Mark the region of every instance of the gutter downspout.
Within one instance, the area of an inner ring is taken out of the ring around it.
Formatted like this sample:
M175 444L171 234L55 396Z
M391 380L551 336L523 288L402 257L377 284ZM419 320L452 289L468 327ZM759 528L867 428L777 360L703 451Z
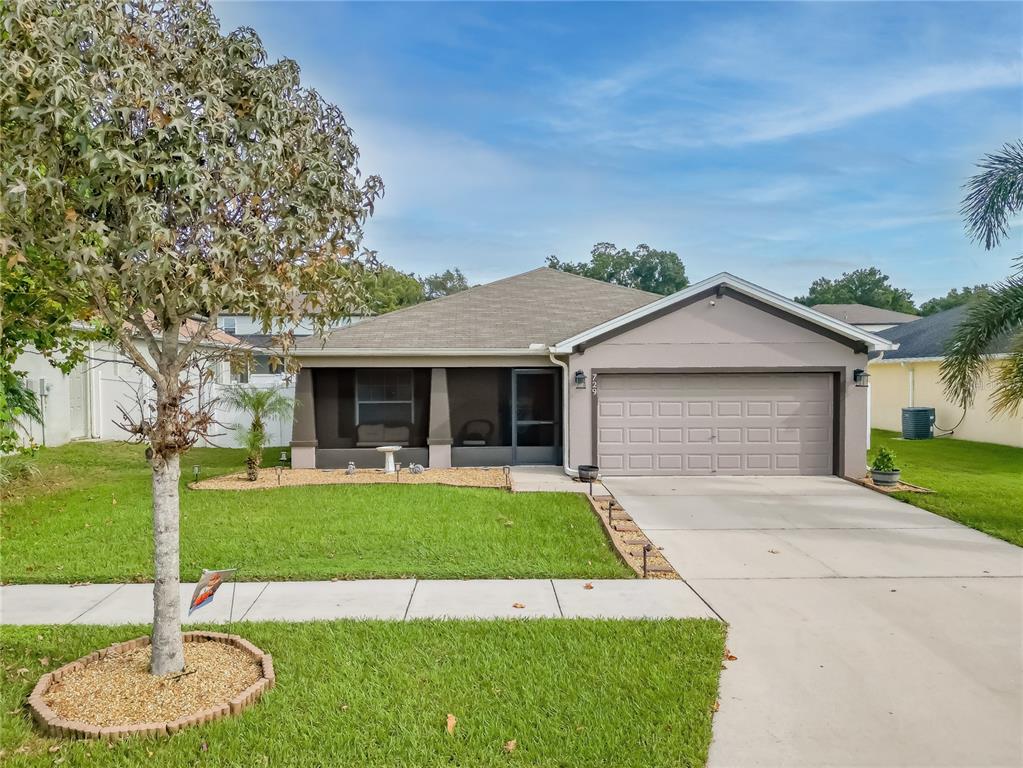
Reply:
M578 477L578 469L570 467L569 446L569 367L568 363L556 358L552 348L548 348L550 361L562 369L562 376L563 408L562 412L563 472L570 477Z

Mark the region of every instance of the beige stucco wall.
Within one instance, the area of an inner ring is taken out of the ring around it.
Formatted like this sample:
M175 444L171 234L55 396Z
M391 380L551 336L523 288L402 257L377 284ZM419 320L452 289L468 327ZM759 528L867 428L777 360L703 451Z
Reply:
M870 364L871 419L874 428L901 431L901 408L911 406L934 407L936 425L946 429L954 427L963 415L962 409L948 400L944 393L939 374L940 363L936 361L911 362L876 361ZM990 412L991 405L989 380L986 376L977 392L974 405L967 411L965 418L952 437L961 439L1004 444L1023 447L1023 415L991 417Z
M726 295L720 298L705 298L592 346L569 358L569 379L580 369L586 373L587 389L570 388L570 464L574 466L592 461L593 395L590 386L592 372L603 370L627 371L714 370L718 371L769 370L800 370L835 371L839 373L839 416L842 464L835 469L844 476L859 477L864 474L867 439L867 389L852 384L852 370L866 367L867 354L856 352L848 346Z

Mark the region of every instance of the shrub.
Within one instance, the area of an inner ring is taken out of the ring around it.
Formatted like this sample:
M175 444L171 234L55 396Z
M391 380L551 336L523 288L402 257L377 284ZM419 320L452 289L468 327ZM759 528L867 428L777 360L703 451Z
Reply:
M15 482L39 475L39 470L31 456L26 454L14 454L0 457L0 488L8 486Z
M895 463L896 457L894 453L886 447L880 447L871 465L872 470L880 472L891 472L898 471Z

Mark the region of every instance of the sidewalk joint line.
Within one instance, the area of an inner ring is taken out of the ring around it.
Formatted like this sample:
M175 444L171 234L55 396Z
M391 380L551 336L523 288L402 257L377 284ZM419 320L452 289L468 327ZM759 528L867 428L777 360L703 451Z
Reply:
M269 586L271 582L268 581L263 584L263 588L259 592L242 615L236 620L239 622L244 621L245 618L261 597Z
M555 597L557 608L558 606L559 615L561 618L565 618L563 610L560 604L560 599L557 592L553 579L548 579Z
M703 603L719 620L727 625L729 623L693 585L680 574L679 575L680 579Z
M126 585L124 584L120 584L114 589L94 603L81 613L71 620L68 624L73 624L85 615L121 589Z
M408 618L408 615L412 601L420 580L417 577L414 581L412 590L410 594L402 620L407 622Z

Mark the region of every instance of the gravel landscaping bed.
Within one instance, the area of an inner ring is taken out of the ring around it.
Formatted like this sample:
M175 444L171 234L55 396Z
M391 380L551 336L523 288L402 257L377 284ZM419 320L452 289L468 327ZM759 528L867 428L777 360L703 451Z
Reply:
M502 468L461 468L425 469L421 474L413 474L406 469L396 473L386 473L380 469L361 469L352 474L343 469L322 470L318 469L281 469L279 480L276 468L270 467L261 470L257 481L249 481L243 473L220 476L189 484L190 488L197 490L250 490L294 486L345 484L400 484L404 485L435 484L457 486L491 488L505 488L508 482Z
M258 680L262 674L260 665L251 655L236 647L220 643L185 643L185 675L158 677L149 673L151 649L147 647L107 656L66 675L44 695L44 700L57 715L66 720L109 726L169 721L225 703Z
M241 637L215 632L192 631L183 634L185 668L178 674L156 676L149 673L151 656L150 637L144 636L100 649L40 677L28 699L29 710L42 732L57 737L116 740L128 737L168 736L181 730L237 714L258 701L276 679L271 656Z

